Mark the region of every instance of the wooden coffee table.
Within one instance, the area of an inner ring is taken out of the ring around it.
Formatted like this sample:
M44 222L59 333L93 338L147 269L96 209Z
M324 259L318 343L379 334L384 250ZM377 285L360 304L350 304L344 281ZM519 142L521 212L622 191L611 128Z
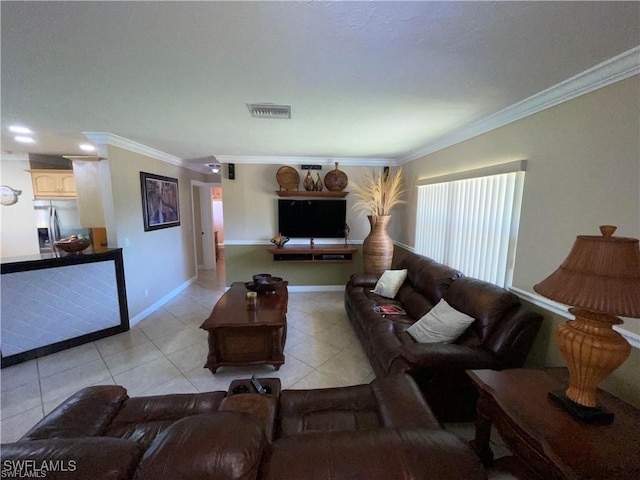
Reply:
M493 455L489 447L489 441L491 425L495 426L510 450L541 479L640 479L640 410L601 390L597 390L598 401L616 415L611 425L596 425L583 423L575 419L548 397L548 392L567 386L543 370L521 369L501 370L472 370L467 372L479 391L476 425L476 435L472 445L486 466L492 465Z
M205 368L209 368L213 374L221 366L272 364L277 371L284 362L284 350L287 328L286 317L288 298L287 281L272 294L258 294L257 309L247 310L246 297L247 289L243 282L235 282L215 305L210 316L200 327L208 332L209 351Z

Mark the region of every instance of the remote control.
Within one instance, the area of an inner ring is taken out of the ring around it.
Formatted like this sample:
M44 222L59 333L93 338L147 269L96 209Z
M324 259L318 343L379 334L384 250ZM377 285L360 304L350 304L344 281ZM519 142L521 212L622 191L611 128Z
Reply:
M265 389L255 376L254 374L251 378L251 383L257 392L263 394L267 393Z

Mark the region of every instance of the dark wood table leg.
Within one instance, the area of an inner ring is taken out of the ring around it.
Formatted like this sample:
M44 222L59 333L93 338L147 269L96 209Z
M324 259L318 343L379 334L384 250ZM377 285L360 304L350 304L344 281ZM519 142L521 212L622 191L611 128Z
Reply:
M216 353L216 338L215 331L209 331L208 338L208 342L209 350L206 363L204 367L209 369L213 375L215 374L220 365L219 359Z
M477 405L476 428L475 439L470 442L471 446L479 457L485 467L490 467L493 462L493 453L490 447L490 438L492 422L489 414L490 410L490 405L491 400L481 392L478 399Z

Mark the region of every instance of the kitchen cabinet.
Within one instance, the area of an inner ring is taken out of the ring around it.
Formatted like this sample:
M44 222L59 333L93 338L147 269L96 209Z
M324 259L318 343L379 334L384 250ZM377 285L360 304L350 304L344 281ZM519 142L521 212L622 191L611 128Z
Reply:
M75 179L73 170L48 170L43 169L39 170L30 170L35 198L74 198L77 196Z

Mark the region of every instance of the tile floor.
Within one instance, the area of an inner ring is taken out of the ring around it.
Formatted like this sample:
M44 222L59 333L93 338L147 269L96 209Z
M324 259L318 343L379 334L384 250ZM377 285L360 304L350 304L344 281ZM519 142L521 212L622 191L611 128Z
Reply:
M344 311L342 292L290 293L288 313L288 332L285 350L286 362L277 372L269 365L254 367L220 367L215 375L203 367L207 353L207 333L199 328L225 289L224 268L222 262L218 271L200 271L198 280L158 310L133 327L130 331L1 370L1 423L0 438L3 443L15 441L43 417L68 397L83 387L102 384L117 384L126 387L130 396L153 395L172 393L192 393L227 389L232 379L259 376L280 377L283 388L303 389L345 386L370 382L375 376ZM473 424L453 424L446 427L466 440L473 438ZM493 443L498 457L505 448L497 435Z

